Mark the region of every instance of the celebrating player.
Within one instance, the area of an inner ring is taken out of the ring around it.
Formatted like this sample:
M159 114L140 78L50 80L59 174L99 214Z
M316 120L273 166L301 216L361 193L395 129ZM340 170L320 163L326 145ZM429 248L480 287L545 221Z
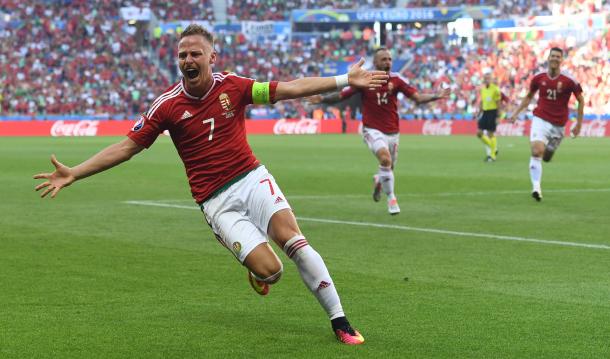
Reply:
M363 138L368 147L377 158L379 165L378 171L373 177L374 183L373 198L377 203L381 198L381 190L387 195L388 212L392 215L400 214L400 210L394 190L394 175L393 170L398 157L399 135L399 118L397 108L397 96L399 91L418 104L422 104L448 97L449 90L445 89L436 94L419 94L415 88L409 85L398 74L390 72L392 65L392 57L390 51L385 48L379 48L374 53L373 63L376 70L388 73L389 77L387 84L374 89L358 88L352 86L344 88L341 92L328 95L317 95L310 98L311 103L334 103L345 99L357 93L361 93L362 97L363 129Z
M550 49L548 60L548 70L535 75L530 84L529 92L510 119L511 123L515 121L520 112L528 106L535 93L539 92L537 107L533 110L533 117L530 134L531 155L529 168L532 185L532 196L537 202L542 200L541 182L542 174L542 160L549 163L564 137L564 127L568 120L569 110L568 105L572 92L578 101L577 123L572 127L572 136L578 136L582 124L584 109L584 100L581 87L577 80L567 73L560 71L560 66L563 59L563 49L556 47Z
M183 78L155 100L124 140L110 146L75 167L68 167L51 157L55 172L36 174L34 178L47 180L36 186L36 190L45 189L40 195L55 197L61 189L79 180L118 165L151 145L162 131L168 130L185 166L192 194L217 238L248 270L249 283L260 295L267 295L270 285L279 281L283 268L282 263L268 243L267 236L273 239L295 263L303 281L327 313L336 336L342 342L348 344L362 344L364 340L360 333L352 328L345 315L333 282L322 258L309 244L301 232L288 202L272 176L254 156L246 138L244 114L248 104L264 104L318 94L349 85L364 88L377 88L387 81L387 75L380 71L366 71L361 68L364 59L352 67L348 74L334 77L316 78L303 78L287 82L274 81L262 83L230 73L211 73L216 57L213 35L199 25L189 25L181 35L178 47L178 62Z
M497 124L497 120L501 107L503 96L498 86L492 82L492 73L491 69L483 69L484 79L484 84L481 88L480 93L480 108L479 113L474 117L479 118L477 136L485 145L486 153L486 162L492 162L496 160L497 152L497 138L495 135Z

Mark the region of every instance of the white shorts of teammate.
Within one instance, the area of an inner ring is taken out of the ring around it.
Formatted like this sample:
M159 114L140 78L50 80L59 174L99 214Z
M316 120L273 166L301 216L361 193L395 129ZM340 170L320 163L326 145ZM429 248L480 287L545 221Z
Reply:
M536 116L533 116L530 133L530 142L538 141L543 142L549 151L555 151L560 144L564 136L564 127L555 125Z
M365 142L370 150L371 150L375 156L381 148L387 149L390 153L393 166L396 163L398 155L399 139L399 133L391 134L386 134L378 130L366 127L363 127L362 133L364 142Z
M272 176L262 164L257 168L216 196L202 203L201 208L216 237L242 264L250 252L259 244L268 242L267 235L268 225L273 214L283 209L291 209L284 195Z

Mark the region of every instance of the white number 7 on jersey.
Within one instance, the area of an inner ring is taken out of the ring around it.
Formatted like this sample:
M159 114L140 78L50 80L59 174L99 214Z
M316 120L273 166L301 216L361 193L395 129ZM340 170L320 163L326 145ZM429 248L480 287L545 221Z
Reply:
M209 138L208 136L209 141L211 141L213 137L214 127L214 118L210 118L202 121L203 124L210 123L211 128L210 131Z

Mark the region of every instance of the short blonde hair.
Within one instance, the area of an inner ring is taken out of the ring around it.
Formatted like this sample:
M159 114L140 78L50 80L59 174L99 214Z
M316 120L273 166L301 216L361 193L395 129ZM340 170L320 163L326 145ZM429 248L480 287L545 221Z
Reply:
M214 43L214 36L207 30L203 27L197 24L189 24L180 35L180 40L188 36L193 36L197 35L202 36L211 44L213 45Z

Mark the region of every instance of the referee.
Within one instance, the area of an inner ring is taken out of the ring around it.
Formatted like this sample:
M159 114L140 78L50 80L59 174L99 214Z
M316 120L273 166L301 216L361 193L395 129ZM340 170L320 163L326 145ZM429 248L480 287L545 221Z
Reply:
M486 154L485 162L491 162L495 161L498 152L497 147L497 139L495 135L497 118L500 110L502 99L502 94L498 86L492 82L492 71L487 68L483 70L484 82L480 92L480 109L476 116L478 119L478 126L477 137L485 144Z

